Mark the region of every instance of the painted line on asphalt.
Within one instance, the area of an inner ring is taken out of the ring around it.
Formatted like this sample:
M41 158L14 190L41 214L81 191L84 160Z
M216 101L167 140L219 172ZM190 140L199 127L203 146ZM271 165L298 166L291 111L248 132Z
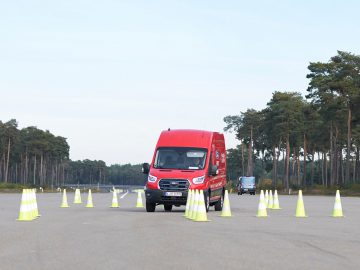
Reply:
M127 192L120 197L120 199L122 199L129 193L128 189Z

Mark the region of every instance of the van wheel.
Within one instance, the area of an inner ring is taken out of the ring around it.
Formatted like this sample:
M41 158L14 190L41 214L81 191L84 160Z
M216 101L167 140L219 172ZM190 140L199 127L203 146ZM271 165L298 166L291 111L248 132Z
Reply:
M210 192L208 191L209 192L204 192L204 196L205 204L206 212L210 211L209 210L210 204Z
M166 212L170 212L172 209L172 205L166 204L164 204L164 209Z
M220 197L220 200L216 202L215 207L215 211L222 211L223 207L224 197L223 193Z
M157 204L153 203L146 202L146 211L149 212L154 212L156 207L156 205Z

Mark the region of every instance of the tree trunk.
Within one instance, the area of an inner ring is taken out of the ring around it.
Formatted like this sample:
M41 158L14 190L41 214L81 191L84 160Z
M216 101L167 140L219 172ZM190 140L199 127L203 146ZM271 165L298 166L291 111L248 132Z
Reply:
M305 186L307 182L307 163L306 165L307 157L307 143L306 134L304 134L304 156L303 173L303 182Z
M298 153L297 158L297 177L299 185L302 185L306 183L302 183L301 175L300 170L301 166L300 161L300 153Z
M333 140L333 125L331 121L330 136L330 185L333 185L335 176L335 172L334 167L335 169L334 162L334 157Z
M36 155L34 155L34 164L33 179L33 184L36 185Z
M273 146L273 185L276 190L276 168L277 164L276 159L276 148L277 147Z
M8 141L7 156L6 164L5 173L4 182L7 183L8 181L8 176L9 166L10 150L11 142L9 137Z
M355 172L356 170L355 175L355 182L358 182L359 177L360 173L359 167L360 163L360 151L359 147L356 147L356 162L355 166L356 168Z
M322 163L321 170L322 176L321 174L322 178L322 185L325 186L325 169L324 171L325 167L324 165L325 159L325 152L323 152L322 155Z
M285 182L286 190L289 191L289 169L290 147L289 134L287 134L286 143L286 150L285 167Z
M245 170L244 155L244 143L243 141L241 145L242 159L242 176L246 175L245 174Z
M39 185L42 186L43 184L43 179L44 181L43 174L43 155L41 152L40 161L40 176L39 183L40 181Z
M248 148L248 161L247 176L253 176L253 159L252 155L253 133L253 128L251 125L250 132L250 140Z
M351 124L352 112L350 106L349 106L348 110L347 133L347 155L346 166L345 179L345 183L349 182L350 178L350 161L351 155L350 157L351 145Z
M29 164L28 152L26 152L25 161L25 181L26 185L28 182L29 170L29 166L28 162Z
M339 165L339 158L338 141L338 136L339 130L338 132L338 128L335 124L335 135L334 146L334 150L335 158L334 156L335 168L335 183L338 184L339 184L339 172L340 174Z
M312 160L311 161L311 165L310 172L311 170L310 175L311 173L310 178L311 176L310 183L311 187L314 183L314 167L315 153L313 153L315 152L311 153ZM317 156L320 157L320 155ZM306 186L306 183L305 184Z
M325 152L325 186L327 187L329 183L328 178L328 167L327 156Z
M354 156L352 160L353 168L353 176L352 174L353 180L352 178L352 183L355 184L355 180L356 170L356 159Z

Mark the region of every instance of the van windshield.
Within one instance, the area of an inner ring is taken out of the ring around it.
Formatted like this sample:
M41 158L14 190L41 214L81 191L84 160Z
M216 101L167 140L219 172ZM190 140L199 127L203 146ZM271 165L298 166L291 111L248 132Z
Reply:
M251 185L255 184L255 177L241 177L240 180L243 185Z
M197 148L175 147L163 147L157 149L154 165L154 168L163 169L180 169L199 170L204 169L206 163L207 149Z

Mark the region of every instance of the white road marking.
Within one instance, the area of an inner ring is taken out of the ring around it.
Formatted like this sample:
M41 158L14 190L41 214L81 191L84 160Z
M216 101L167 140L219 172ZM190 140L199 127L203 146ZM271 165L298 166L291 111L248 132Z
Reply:
M127 192L120 197L120 199L122 199L129 193L128 189Z

